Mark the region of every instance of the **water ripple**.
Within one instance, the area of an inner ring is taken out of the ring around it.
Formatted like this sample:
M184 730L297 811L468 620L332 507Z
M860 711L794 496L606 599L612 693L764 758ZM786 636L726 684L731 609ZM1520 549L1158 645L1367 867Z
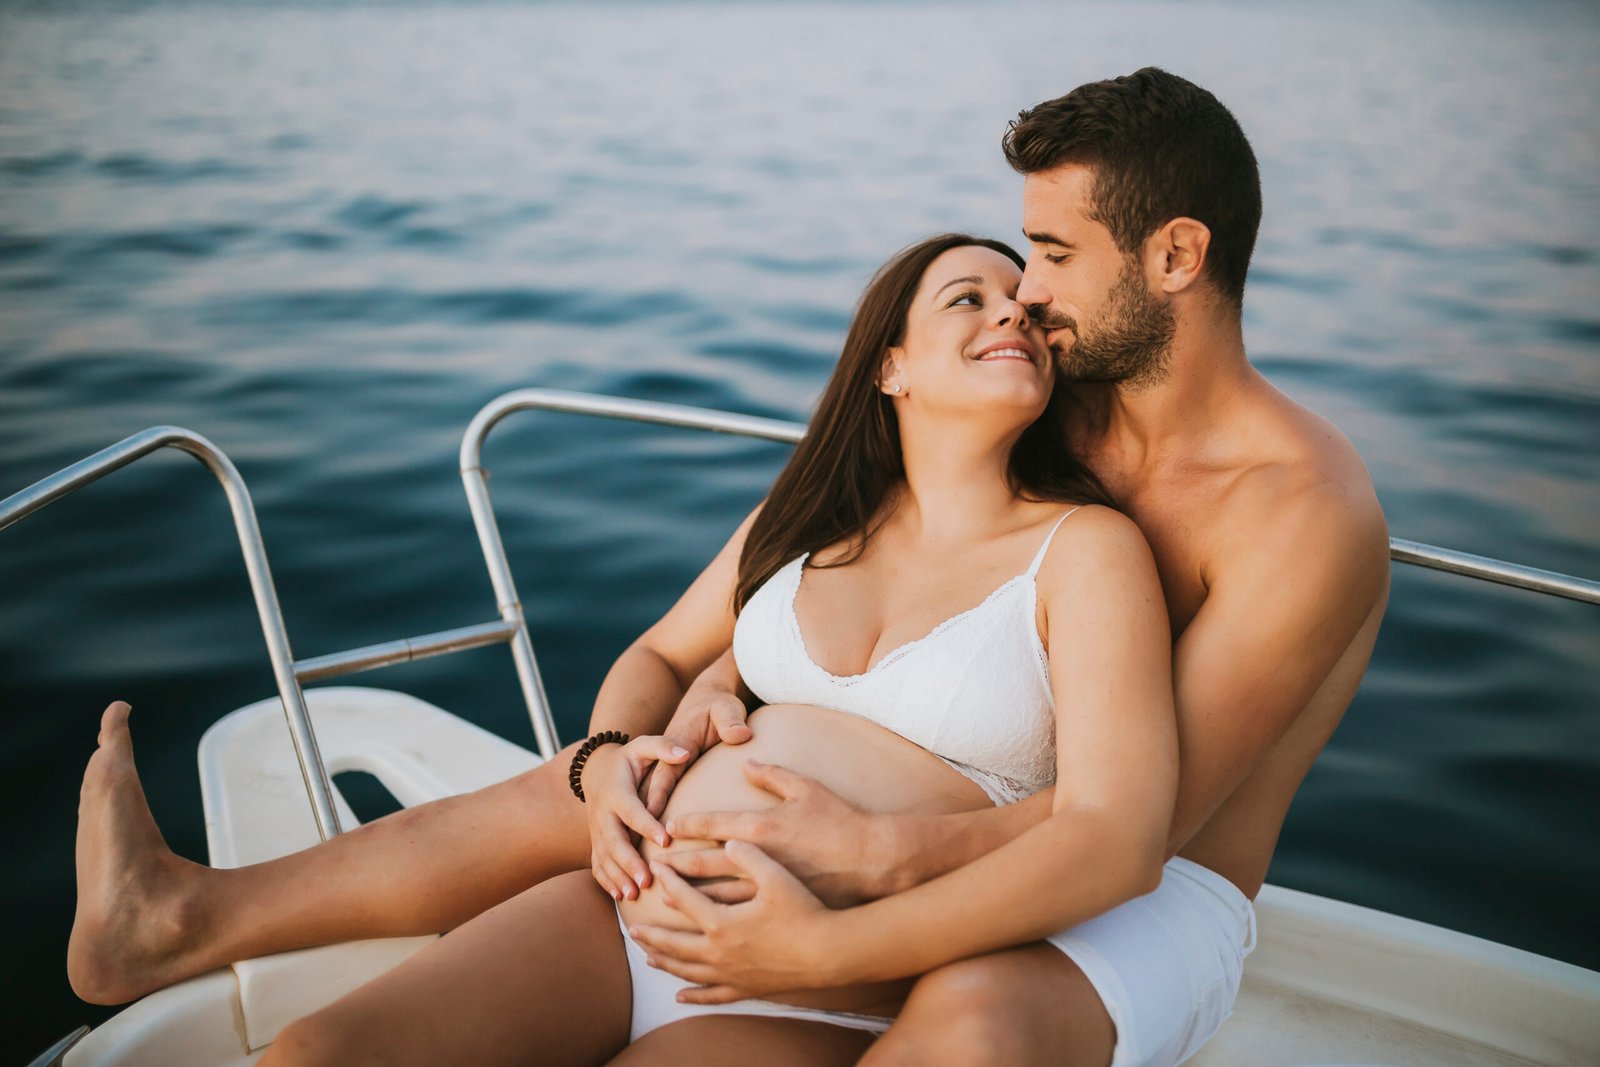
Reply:
M154 254L190 258L210 256L255 233L251 227L237 224L200 224L107 235L73 243L72 254L77 259L92 262L120 255Z
M139 153L118 153L93 162L93 169L100 174L125 181L161 184L175 184L206 179L245 179L258 177L260 172L255 168L224 159L212 158L183 162L166 160Z
M1555 316L1546 316L1539 319L1540 324L1548 335L1554 340L1590 346L1600 345L1600 319L1590 318L1570 318Z
M752 254L740 257L742 262L755 269L774 273L799 275L832 274L852 268L855 264L845 258L833 256L788 257Z
M376 230L387 229L425 209L426 205L415 201L396 201L369 195L360 197L341 208L334 216L341 222L361 229Z
M55 176L68 172L83 165L86 160L79 152L62 151L32 156L20 156L0 158L0 173L12 175L23 178Z
M394 287L366 288L302 290L207 300L200 313L207 322L221 326L281 324L367 324L391 326L442 321L485 324L516 322L541 322L572 325L617 326L677 315L694 309L696 305L681 293L663 291L605 296L592 291L529 288L481 289L436 293Z
M1420 257L1431 257L1441 254L1443 250L1416 234L1393 230L1387 230L1359 227L1328 227L1318 232L1315 239L1318 244L1330 247L1349 245L1376 250L1401 252Z
M14 365L4 378L7 388L26 389L49 387L104 391L104 395L143 395L152 390L167 390L202 382L207 377L203 366L176 359L171 351L138 349L114 350L82 349L52 353L50 358Z
M29 258L48 251L55 243L41 236L8 234L0 232L0 261Z

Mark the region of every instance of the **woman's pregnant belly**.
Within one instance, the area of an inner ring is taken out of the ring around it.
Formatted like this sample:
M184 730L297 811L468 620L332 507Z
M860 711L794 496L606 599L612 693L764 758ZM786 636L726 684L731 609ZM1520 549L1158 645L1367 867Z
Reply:
M987 808L992 803L981 788L928 751L893 732L857 716L825 708L797 705L771 705L760 709L749 719L753 739L738 746L718 745L699 758L684 775L669 800L662 821L675 815L713 811L754 811L777 806L779 799L748 782L743 769L747 759L782 766L814 779L859 808L869 811L943 814ZM840 1011L894 1013L905 996L909 981L871 986L812 991L770 998L788 1003ZM654 883L637 899L619 904L623 921L687 929L683 916L666 905ZM647 859L671 851L715 847L715 842L677 839L666 850L647 841L641 851Z

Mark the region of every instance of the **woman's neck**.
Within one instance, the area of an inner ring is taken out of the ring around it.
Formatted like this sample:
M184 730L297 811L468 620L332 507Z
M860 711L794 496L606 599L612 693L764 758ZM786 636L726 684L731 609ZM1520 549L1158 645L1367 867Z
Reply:
M981 435L966 427L934 426L920 432L902 420L900 433L906 477L905 487L894 506L897 523L905 523L907 532L920 541L957 542L990 535L1018 501L1007 480L1010 453L1019 435L1011 432L1002 438Z

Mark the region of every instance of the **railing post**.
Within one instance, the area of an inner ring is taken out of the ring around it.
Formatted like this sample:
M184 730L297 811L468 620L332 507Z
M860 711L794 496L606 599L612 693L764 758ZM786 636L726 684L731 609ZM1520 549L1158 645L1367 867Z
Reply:
M0 506L0 530L57 500L161 448L172 447L196 457L217 477L227 497L279 693L321 840L327 840L341 832L330 780L319 751L302 690L295 675L294 662L250 495L241 475L228 457L205 437L181 427L161 426L135 434L1 501Z
M475 415L464 434L460 450L459 465L471 512L503 619L517 626L511 645L514 661L540 750L548 760L560 746L525 619L491 503L486 469L482 464L482 448L489 431L505 416L521 410L548 410L715 431L792 444L798 441L806 430L804 424L661 403L551 389L525 389L508 392L490 401Z
M465 432L459 455L461 477L501 617L516 627L510 646L521 691L528 711L540 753L547 761L559 750L560 744L550 705L532 645L521 601L517 591L491 502L486 471L480 466L483 438L504 413L495 411L497 402L492 402L475 416Z

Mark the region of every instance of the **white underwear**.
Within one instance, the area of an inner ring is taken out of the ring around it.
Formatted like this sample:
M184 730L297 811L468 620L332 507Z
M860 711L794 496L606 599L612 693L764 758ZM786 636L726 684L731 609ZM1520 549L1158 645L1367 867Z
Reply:
M1030 787L997 772L985 770L935 754L937 758L979 786L997 808L1019 802L1039 791L1037 787Z
M630 937L619 913L618 920L622 933L630 974L633 996L630 1043L659 1028L682 1019L711 1014L725 1014L784 1018L823 1023L882 1034L894 1020L888 1017L821 1010L758 999L751 999L718 1005L683 1004L676 1001L676 994L694 985L665 971L648 966L646 952Z
M1239 990L1244 960L1254 948L1256 931L1254 905L1230 881L1203 866L1179 857L1168 861L1158 889L1047 939L1077 964L1099 994L1117 1031L1112 1067L1174 1067L1194 1055L1230 1015Z

